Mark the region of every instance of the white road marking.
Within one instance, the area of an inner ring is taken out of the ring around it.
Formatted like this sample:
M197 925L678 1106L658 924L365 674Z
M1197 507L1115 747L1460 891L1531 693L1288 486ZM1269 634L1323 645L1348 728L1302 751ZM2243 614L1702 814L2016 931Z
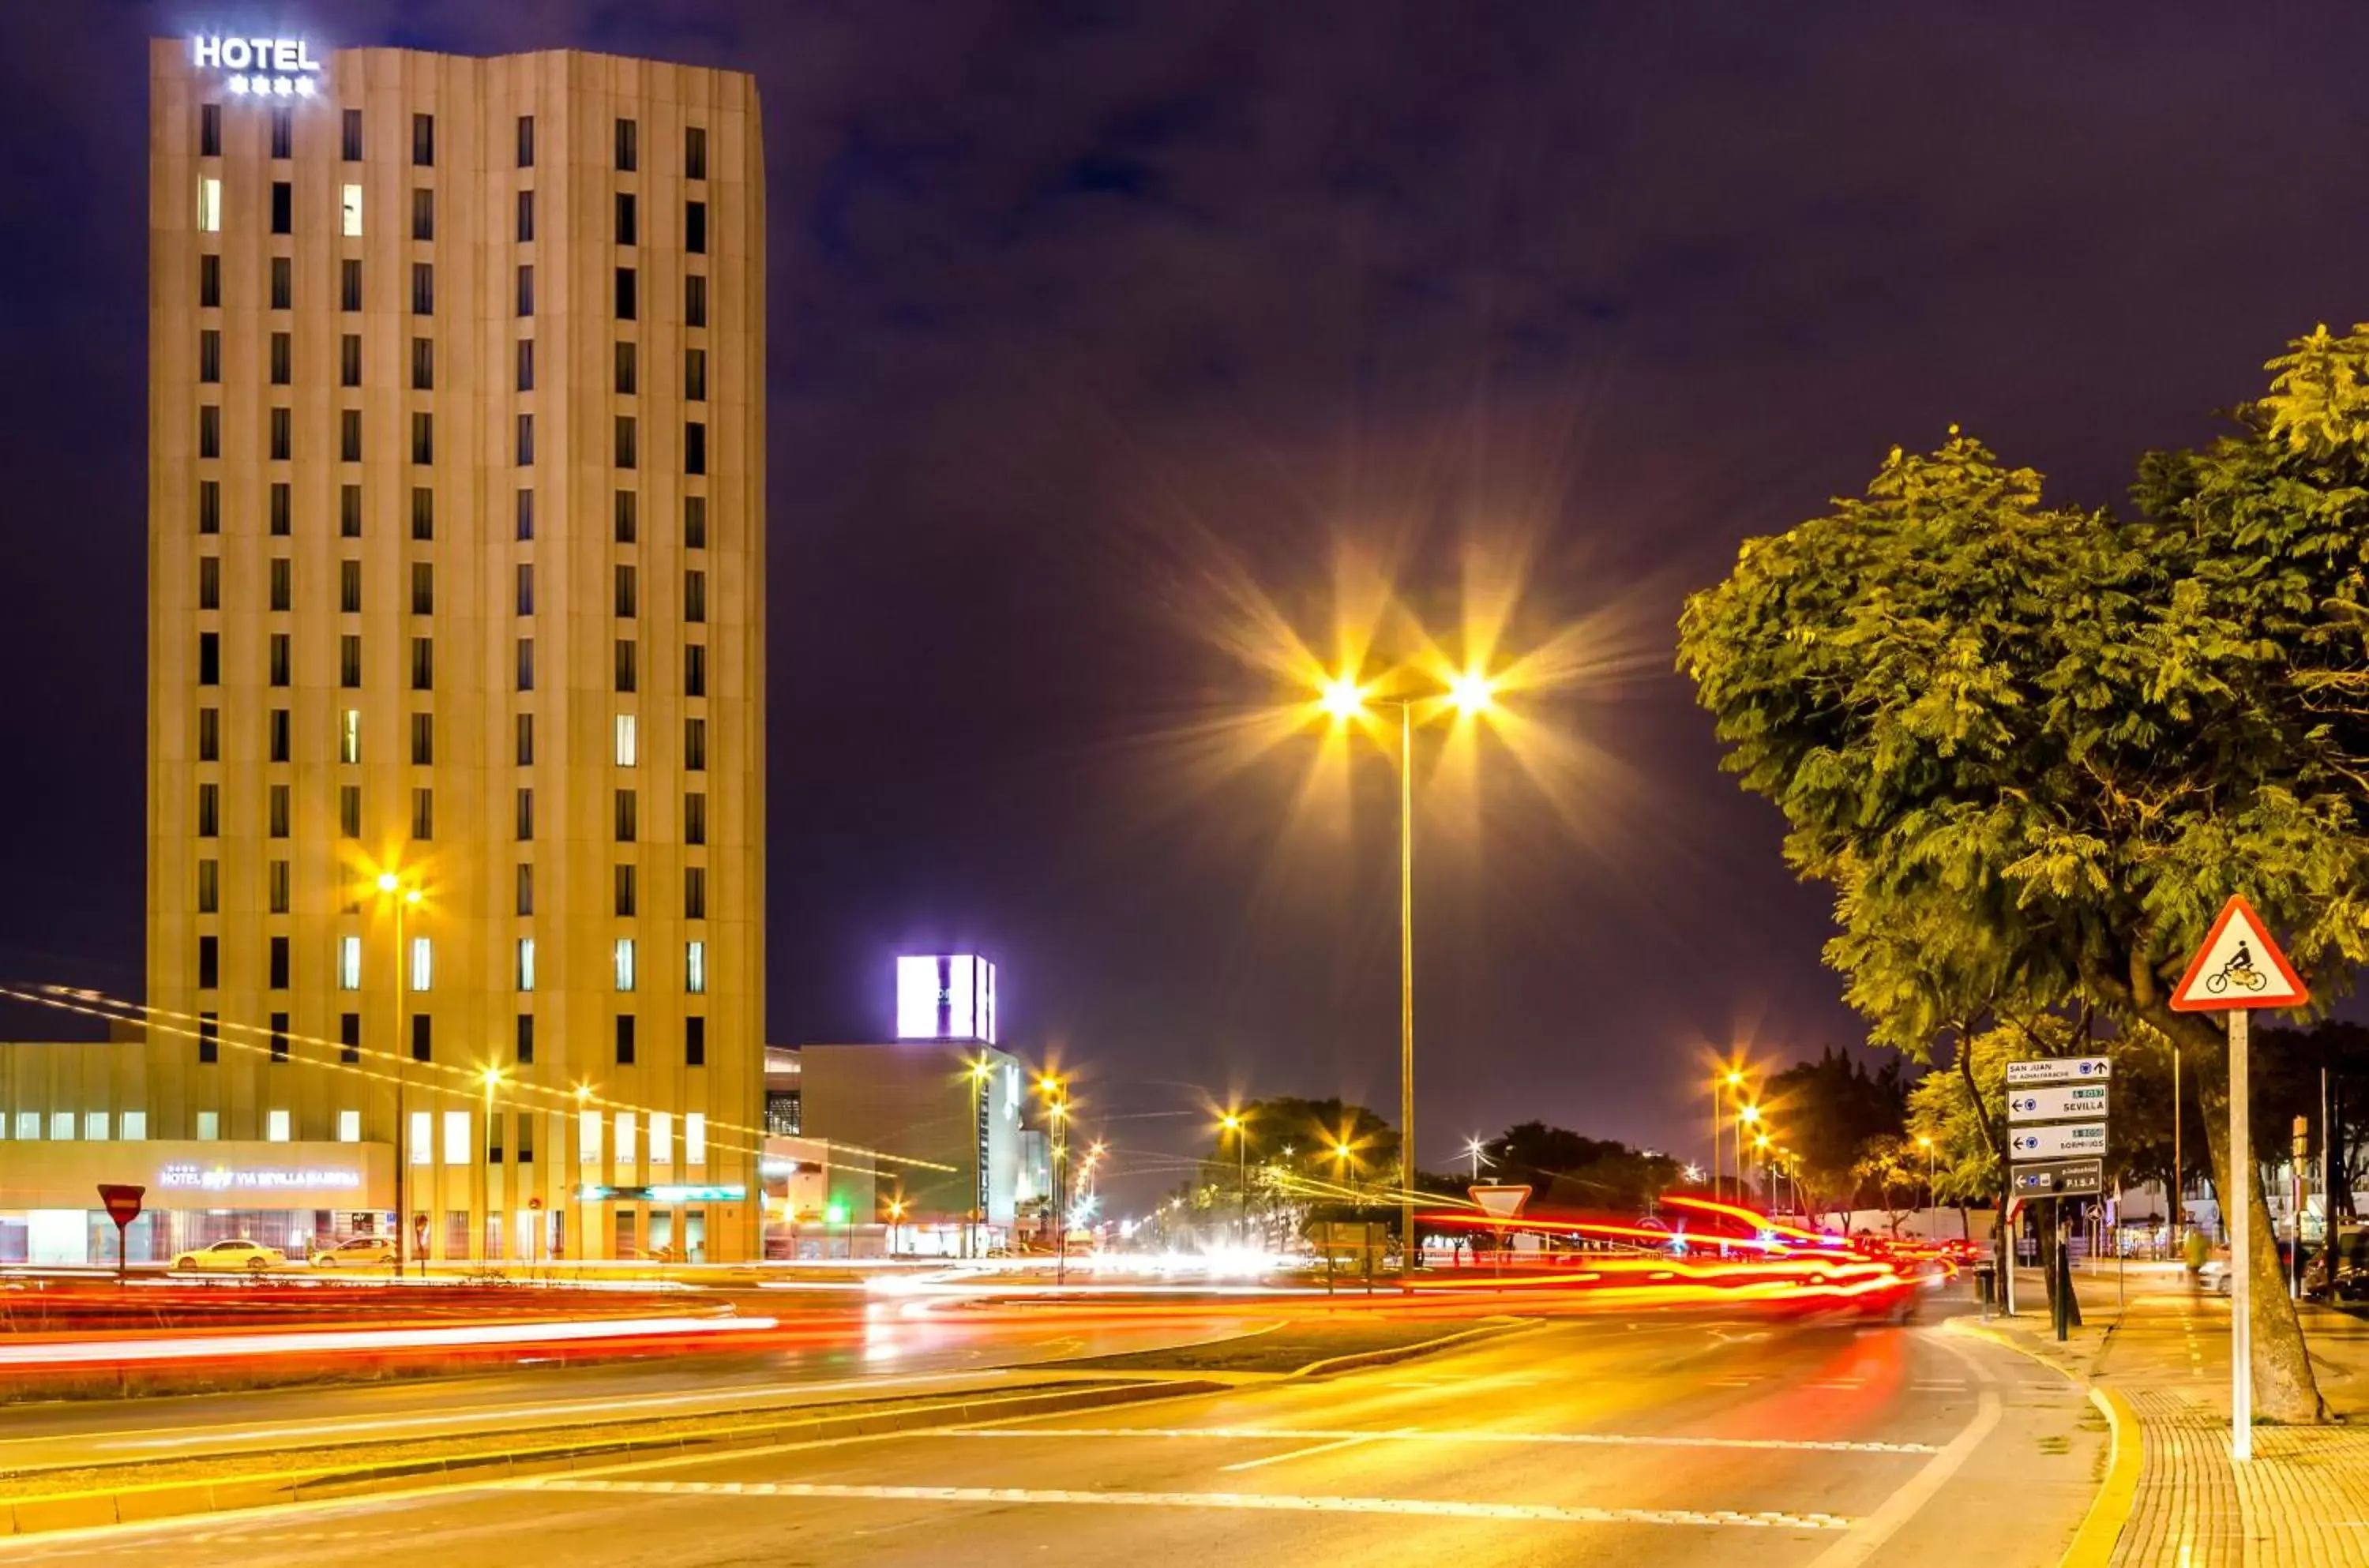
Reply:
M1386 1434L1369 1434L1358 1433L1306 1448L1219 1467L1226 1471L1242 1471L1318 1455L1364 1444Z
M803 1499L1219 1509L1260 1511L1355 1513L1500 1521L1838 1530L1852 1528L1853 1520L1822 1513L1752 1512L1610 1508L1379 1497L1188 1492L1084 1491L1062 1489L714 1482L641 1482L558 1478L530 1478L502 1484L503 1489L568 1493L799 1498Z
M1642 1447L1913 1455L1931 1455L1941 1451L1931 1444L1859 1440L1826 1440L1589 1433L1544 1433L1484 1430L1443 1430L1410 1427L1374 1430L1249 1426L1213 1426L1176 1428L1074 1428L982 1427L943 1430L931 1436L953 1439L1122 1438L1207 1439L1259 1439L1320 1442L1330 1448L1356 1441L1417 1441L1451 1444ZM1253 1468L1249 1464L1226 1468Z
M1930 1339L1963 1361L1982 1383L1975 1415L1957 1436L1871 1514L1853 1525L1847 1535L1811 1562L1807 1568L1860 1568L1931 1498L1960 1469L2003 1419L2003 1402L1992 1387L1992 1373L1975 1356L1937 1333Z

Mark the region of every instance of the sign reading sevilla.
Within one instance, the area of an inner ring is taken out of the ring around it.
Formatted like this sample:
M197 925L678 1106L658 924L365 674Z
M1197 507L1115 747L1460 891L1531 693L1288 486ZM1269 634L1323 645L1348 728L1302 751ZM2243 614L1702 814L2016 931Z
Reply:
M2298 1007L2308 1001L2307 990L2253 910L2241 896L2233 896L2226 903L2169 1001L2172 1009L2185 1012Z

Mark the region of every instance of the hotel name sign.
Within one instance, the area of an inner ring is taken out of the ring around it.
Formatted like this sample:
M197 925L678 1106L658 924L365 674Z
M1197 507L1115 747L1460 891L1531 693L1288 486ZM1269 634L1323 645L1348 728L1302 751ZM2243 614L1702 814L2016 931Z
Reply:
M198 35L190 40L196 67L226 73L226 86L231 93L282 97L315 96L324 67L310 52L307 40Z

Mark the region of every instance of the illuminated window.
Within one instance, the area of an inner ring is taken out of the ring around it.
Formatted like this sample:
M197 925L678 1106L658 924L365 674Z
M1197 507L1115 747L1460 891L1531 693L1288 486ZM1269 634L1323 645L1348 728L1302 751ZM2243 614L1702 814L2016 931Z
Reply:
M199 181L198 227L200 232L219 232L221 228L222 182L218 177L204 177Z
M431 989L432 972L432 944L430 937L414 936L411 941L409 989L416 992L426 992Z
M360 936L349 934L338 938L337 972L338 989L349 991L359 990L360 986L361 940Z
M41 1135L41 1117L39 1112L27 1111L18 1113L16 1119L16 1137L22 1140L39 1140Z
M578 1142L579 1161L586 1164L597 1164L601 1159L602 1140L602 1116L598 1111L585 1110L578 1113Z
M685 971L686 991L691 994L703 994L706 991L705 944L704 940L691 940L686 944Z
M637 734L635 715L625 714L615 716L615 763L621 767L632 767L637 764Z
M143 1109L120 1113L119 1136L120 1139L130 1141L144 1141L147 1137L147 1114Z
M521 992L532 992L535 988L535 943L533 937L520 937L516 944L516 989Z
M350 1143L361 1141L361 1115L358 1109L341 1109L337 1114L337 1141Z
M50 1137L55 1140L73 1140L75 1136L75 1117L72 1112L56 1112L52 1114Z
M673 1129L671 1113L654 1110L649 1116L648 1135L648 1159L653 1165L670 1164L672 1160Z
M414 1111L409 1114L408 1146L408 1163L416 1166L433 1164L433 1112Z
M472 1162L472 1132L470 1113L464 1110L453 1110L443 1113L443 1162L448 1165L464 1165Z
M614 1153L615 1162L621 1169L634 1164L636 1157L635 1114L629 1111L619 1111L614 1114L613 1127Z
M194 1113L194 1138L200 1141L213 1141L219 1139L219 1113L208 1109Z
M291 1140L291 1113L285 1109L269 1109L266 1116L266 1142L286 1142Z
M349 709L342 713L340 727L339 760L342 763L358 764L360 760L360 711Z
M684 1152L686 1164L692 1166L704 1166L706 1162L706 1118L703 1113L687 1113L684 1118Z
M87 1112L84 1116L83 1136L86 1140L104 1141L109 1138L109 1114L103 1112Z
M349 237L360 237L362 234L362 187L358 183L348 183L341 186L340 213L341 234Z
M620 992L632 992L635 988L635 945L633 938L619 938L614 942L613 961L615 990Z

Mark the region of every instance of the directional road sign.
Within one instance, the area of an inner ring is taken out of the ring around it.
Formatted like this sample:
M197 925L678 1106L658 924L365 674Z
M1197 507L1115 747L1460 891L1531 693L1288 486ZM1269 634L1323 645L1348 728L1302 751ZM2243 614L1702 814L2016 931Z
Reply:
M2103 1082L2009 1089L2007 1098L2009 1123L2036 1122L2104 1117L2108 1113L2109 1087Z
M2177 1011L2218 1011L2298 1007L2308 1001L2308 991L2256 913L2242 897L2229 898L2170 999L2170 1006Z
M2083 1156L2102 1156L2107 1148L2107 1127L2104 1121L2027 1127L2014 1130L2010 1137L2010 1159L2016 1162Z
M2103 1191L2101 1159L2092 1158L2038 1162L2016 1164L2011 1171L2011 1187L2020 1197L2095 1195Z
M2009 1061L2007 1065L2007 1083L2010 1089L2040 1084L2100 1082L2111 1078L2111 1061L2103 1056L2074 1059L2033 1059Z

